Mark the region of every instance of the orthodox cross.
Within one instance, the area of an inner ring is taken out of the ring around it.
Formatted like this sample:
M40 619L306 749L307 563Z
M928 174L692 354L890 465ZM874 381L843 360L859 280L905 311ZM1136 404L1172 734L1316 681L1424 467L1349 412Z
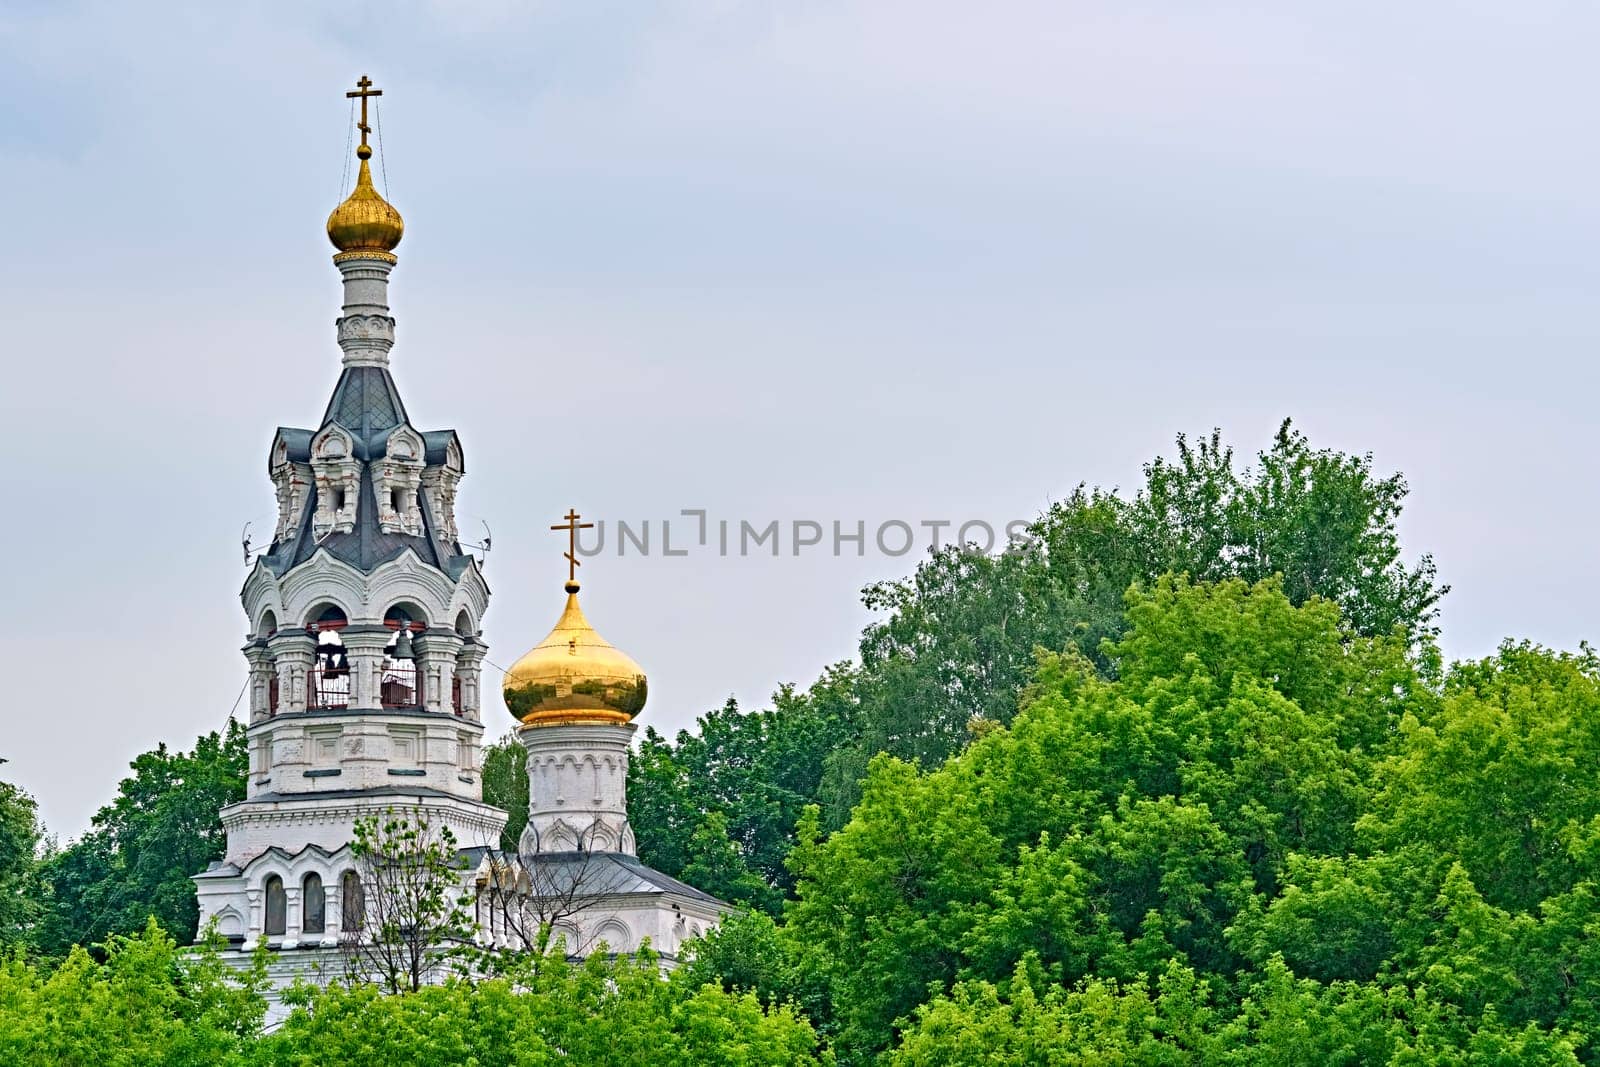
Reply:
M370 128L368 124L368 98L383 95L383 91L371 89L372 83L369 76L364 74L357 82L357 90L346 93L347 98L361 98L361 118L358 127L362 136L361 146L366 146Z
M564 556L569 563L568 587L576 584L576 569L582 563L577 557L577 534L579 530L594 528L594 523L579 523L579 513L570 508L564 523L552 525L550 530L557 531L566 530L569 534L569 547Z

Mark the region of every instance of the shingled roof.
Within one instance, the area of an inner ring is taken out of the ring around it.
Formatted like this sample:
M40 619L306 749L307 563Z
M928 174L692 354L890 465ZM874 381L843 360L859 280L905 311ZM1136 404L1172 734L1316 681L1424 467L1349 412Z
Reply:
M312 523L317 505L316 485L309 486L295 537L273 545L262 559L280 577L321 549L366 574L411 548L422 562L447 572L454 580L463 572L469 560L457 542L445 541L425 496L421 500L424 536L385 532L378 522L378 509L370 475L362 471L354 530L327 534L319 541L313 536ZM353 440L353 457L364 465L384 455L389 436L400 426L411 426L396 386L387 368L376 366L344 367L317 431L288 427L280 428L279 435L288 445L288 458L296 463L309 461L311 441L320 430L334 423L349 433ZM424 442L426 465L442 465L454 430L418 432Z

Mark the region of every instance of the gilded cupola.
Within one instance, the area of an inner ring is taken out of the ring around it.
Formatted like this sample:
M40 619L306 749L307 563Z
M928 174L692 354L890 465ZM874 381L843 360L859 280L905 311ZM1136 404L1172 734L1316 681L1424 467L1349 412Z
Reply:
M373 151L366 141L370 130L367 120L367 104L370 97L381 96L383 91L371 89L371 80L364 76L358 83L358 90L345 95L361 100L361 119L357 127L361 132L361 142L356 151L359 163L356 186L352 192L329 216L326 228L330 240L339 252L339 256L381 258L393 263L395 258L392 253L403 237L404 223L400 213L380 195L373 184L369 162Z
M647 679L641 667L632 658L606 641L588 622L578 601L579 585L575 579L577 530L588 527L579 523L575 512L569 512L567 523L551 528L570 531L569 570L564 611L549 634L505 673L503 692L508 710L524 724L533 725L586 721L627 722L643 708L647 695Z

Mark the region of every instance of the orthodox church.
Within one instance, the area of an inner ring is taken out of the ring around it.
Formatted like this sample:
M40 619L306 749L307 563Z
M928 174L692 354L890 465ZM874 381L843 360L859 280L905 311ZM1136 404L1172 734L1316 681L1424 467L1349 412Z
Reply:
M357 821L399 817L449 830L460 851L460 889L471 905L478 943L514 950L528 946L539 928L555 931L572 955L635 951L646 938L670 967L683 943L713 926L729 906L638 861L625 792L630 742L648 690L643 670L591 628L580 606L575 540L569 545L564 607L553 630L504 675L504 695L526 754L530 814L515 855L500 849L508 814L482 800L482 622L490 596L479 558L463 549L454 514L455 495L465 471L463 444L454 429L424 430L412 421L389 368L396 330L387 295L404 221L372 184L366 104L380 94L364 76L351 96L362 103L356 187L326 222L344 294L335 332L343 363L326 410L315 428L279 427L266 460L279 510L271 544L254 562L240 595L250 628L243 651L248 667L250 765L245 799L220 811L227 841L225 857L195 877L202 930L213 921L238 961L263 942L272 951L274 981L343 974L343 962L368 933L373 890L352 847ZM573 539L582 525L570 510L562 529Z

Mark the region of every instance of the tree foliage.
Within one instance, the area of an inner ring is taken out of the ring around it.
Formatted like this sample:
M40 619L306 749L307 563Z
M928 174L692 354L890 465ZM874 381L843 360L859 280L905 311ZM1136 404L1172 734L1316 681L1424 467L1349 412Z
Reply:
M1280 580L1281 592L1294 607L1320 600L1342 636L1398 639L1421 656L1431 656L1438 600L1445 592L1427 555L1411 565L1403 561L1395 528L1407 488L1402 476L1375 474L1371 458L1316 448L1285 421L1270 446L1244 467L1217 433L1194 444L1180 436L1175 458L1158 457L1145 466L1143 482L1131 496L1081 486L1032 525L1027 539L994 556L967 546L947 546L922 563L911 577L867 587L863 602L883 616L863 633L858 662L833 666L809 690L780 689L771 708L750 715L729 703L671 741L649 731L630 775L630 816L643 854L669 874L681 876L694 864L725 898L771 910L793 883L783 863L800 809L819 803L824 831L844 826L859 799L870 760L882 751L929 769L961 750L988 725L1010 723L1037 668L1037 650L1077 653L1106 678L1118 668L1107 648L1130 628L1125 592L1131 587L1151 588L1165 574L1182 574L1197 582ZM719 813L733 851L718 838Z
M152 922L136 937L111 936L102 963L77 947L52 971L15 957L0 965L0 1062L28 1067L140 1067L148 1064L238 1067L343 1064L353 1067L388 1067L400 1063L534 1065L632 1063L761 1067L825 1063L812 1028L790 1008L764 1008L753 996L662 978L653 955L610 962L597 956L576 967L555 956L512 976L475 982L458 979L393 996L366 982L303 987L289 996L298 1005L279 1029L265 1034L266 949L241 973L227 967L210 944L195 952L182 949Z
M500 808L508 813L508 820L501 834L500 847L507 852L516 852L521 834L527 822L529 802L525 747L511 734L482 749L482 794L485 802Z
M881 1049L930 989L967 977L1003 982L1027 952L1053 981L1071 983L1092 975L1129 981L1178 959L1208 972L1232 974L1240 962L1227 930L1255 897L1276 892L1291 854L1339 854L1352 845L1374 762L1414 695L1404 639L1354 637L1341 628L1337 608L1320 600L1295 607L1275 579L1250 586L1237 579L1209 585L1168 579L1128 594L1125 637L1102 647L1116 677L1107 681L1079 654L1044 655L1024 710L1009 729L992 730L961 755L930 773L888 755L875 759L853 819L828 841L804 840L791 860L801 877L787 927L829 992L833 1025L844 1048Z
M474 927L462 883L462 864L457 843L449 827L432 824L420 811L390 808L381 816L357 818L350 850L357 861L361 912L341 941L350 977L372 982L387 993L415 992L449 966L451 950L473 942Z
M224 805L244 799L248 753L244 727L231 720L225 732L199 737L192 752L171 752L164 744L132 761L132 775L121 781L116 798L94 816L91 829L83 838L47 858L39 875L50 888L35 945L49 955L65 955L71 946L97 944L111 935L141 932L152 915L184 944L195 939L199 911L191 877L222 856L226 841L218 813Z
M950 546L934 554L908 579L868 586L864 603L886 616L869 627L861 640L859 737L835 754L823 801L830 826L840 826L859 794L857 786L868 759L881 751L931 767L966 746L975 722L1009 722L1034 666L1034 650L1078 650L1106 674L1115 668L1102 646L1125 632L1124 594L1130 586L1148 587L1165 574L1180 574L1202 583L1237 578L1251 584L1277 576L1292 605L1322 598L1338 607L1344 628L1366 637L1399 633L1419 648L1436 632L1437 603L1445 592L1428 555L1408 566L1402 558L1396 527L1407 488L1402 475L1376 476L1369 457L1316 448L1285 420L1271 446L1243 469L1217 431L1195 444L1180 435L1175 459L1158 457L1144 466L1144 482L1131 497L1081 486L1031 526L1028 541L994 557L967 546Z
M260 1031L265 1013L265 955L240 974L223 965L213 947L194 955L185 952L151 919L136 936L110 935L104 944L104 962L97 961L81 946L74 947L54 970L25 962L19 954L0 966L0 1063L68 1067L137 1067L157 1063L179 1067L246 1063L251 1039Z
M842 1062L1284 1064L1600 1063L1600 869L1600 664L1589 650L1565 655L1520 642L1444 673L1403 634L1358 636L1329 601L1292 602L1279 581L1199 583L1172 577L1127 594L1124 634L1101 648L1106 671L1074 652L1042 655L1013 723L988 730L959 756L930 771L885 754L874 760L850 822L829 837L811 808L791 860L799 881L781 922L740 919L709 939L690 966L699 976L805 1008Z
M36 803L26 792L8 783L0 782L0 953L31 942L41 911L42 887L38 879L37 862L41 844L42 830L38 820Z
M829 753L853 735L856 706L853 694L854 672L843 666L832 669L805 693L786 686L775 695L773 708L751 713L741 711L733 700L699 720L697 732L681 731L671 743L649 727L630 763L628 785L630 823L635 831L639 853L655 867L729 901L775 911L793 881L785 862L798 817L821 790Z

